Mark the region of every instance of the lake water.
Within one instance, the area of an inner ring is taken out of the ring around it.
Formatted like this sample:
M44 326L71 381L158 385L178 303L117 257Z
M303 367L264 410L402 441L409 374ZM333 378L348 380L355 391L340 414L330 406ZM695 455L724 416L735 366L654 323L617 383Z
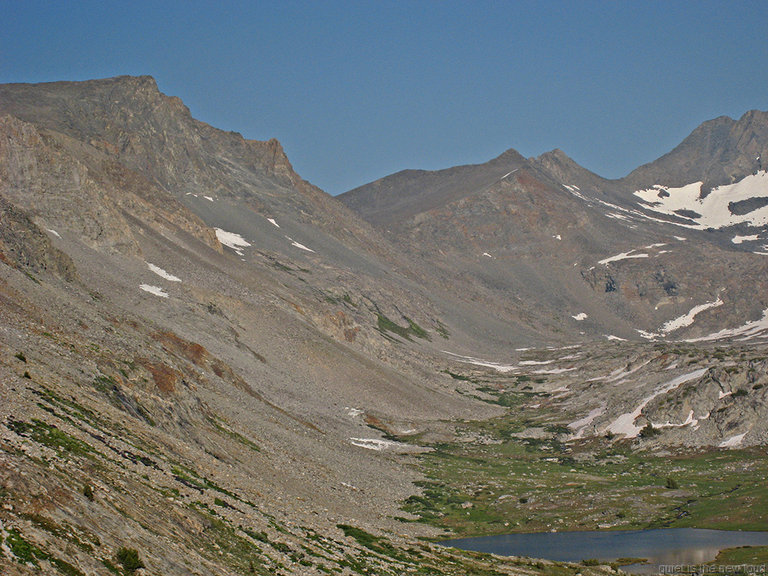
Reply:
M605 561L614 561L620 558L645 558L649 562L644 565L633 564L622 569L628 572L639 574L658 573L661 566L678 565L694 566L713 561L721 549L742 546L768 546L768 532L746 532L683 528L625 531L562 532L548 533L516 534L450 540L442 542L443 545L469 550L508 556L523 556L558 561L579 562L586 559L597 559Z

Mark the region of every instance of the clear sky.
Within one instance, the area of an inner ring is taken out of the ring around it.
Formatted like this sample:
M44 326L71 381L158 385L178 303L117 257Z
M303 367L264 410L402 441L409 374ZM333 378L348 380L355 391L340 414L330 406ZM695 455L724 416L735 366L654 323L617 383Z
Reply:
M529 157L559 147L585 167L607 177L619 177L671 150L701 122L724 114L736 118L749 109L768 109L768 4L764 1L507 1L261 1L76 1L0 0L0 83L87 79L128 74L154 76L163 93L181 97L197 118L223 129L237 131L251 139L280 139L298 173L333 195L405 168L435 169L489 160L511 147Z

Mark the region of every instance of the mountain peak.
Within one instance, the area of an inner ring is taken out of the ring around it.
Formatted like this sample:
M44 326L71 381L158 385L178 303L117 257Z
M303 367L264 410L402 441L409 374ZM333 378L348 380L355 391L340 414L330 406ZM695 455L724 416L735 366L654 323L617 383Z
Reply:
M768 157L768 112L757 110L749 110L738 121L726 116L721 116L701 124L675 148L654 162L641 166L628 175L625 180L637 188L646 187L656 184L682 186L702 180L705 191L719 185L729 184L739 180L759 169L755 162L758 157Z
M219 130L193 118L189 110L179 98L163 94L152 76L123 76L79 82L57 82L42 84L14 84L0 85L0 114L8 114L35 125L86 142L105 153L118 157L133 169L138 170L166 190L174 190L178 196L197 191L200 187L217 188L225 195L239 194L244 188L232 178L230 187L222 185L218 173L212 169L209 160L222 155L253 170L250 177L264 189L291 188L301 179L295 173L280 143L273 139L267 142L245 139L239 134ZM171 157L185 166L183 170L176 169L166 160Z
M516 150L512 148L510 148L495 158L491 160L488 164L508 163L512 162L513 163L525 162L525 158Z

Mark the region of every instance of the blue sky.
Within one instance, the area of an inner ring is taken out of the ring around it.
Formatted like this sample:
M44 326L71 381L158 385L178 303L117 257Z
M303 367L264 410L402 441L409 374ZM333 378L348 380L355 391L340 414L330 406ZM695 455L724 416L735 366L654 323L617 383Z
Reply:
M607 177L619 177L671 150L702 121L722 115L738 117L749 109L768 109L768 31L765 2L585 1L317 1L309 2L75 1L0 0L0 83L79 80L128 74L154 75L162 92L181 97L196 117L219 128L238 131L250 139L280 139L298 173L333 195L404 168L437 169L459 164L484 162L512 147L528 157L559 147L585 167Z

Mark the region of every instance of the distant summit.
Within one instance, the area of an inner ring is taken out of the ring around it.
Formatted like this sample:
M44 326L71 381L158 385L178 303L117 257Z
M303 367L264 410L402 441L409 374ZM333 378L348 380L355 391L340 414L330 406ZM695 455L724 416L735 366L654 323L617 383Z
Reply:
M737 121L725 116L701 124L676 148L652 163L639 167L627 176L625 181L638 189L657 184L680 187L701 180L706 190L725 184L732 184L757 171L768 169L768 112L754 110L746 113Z

